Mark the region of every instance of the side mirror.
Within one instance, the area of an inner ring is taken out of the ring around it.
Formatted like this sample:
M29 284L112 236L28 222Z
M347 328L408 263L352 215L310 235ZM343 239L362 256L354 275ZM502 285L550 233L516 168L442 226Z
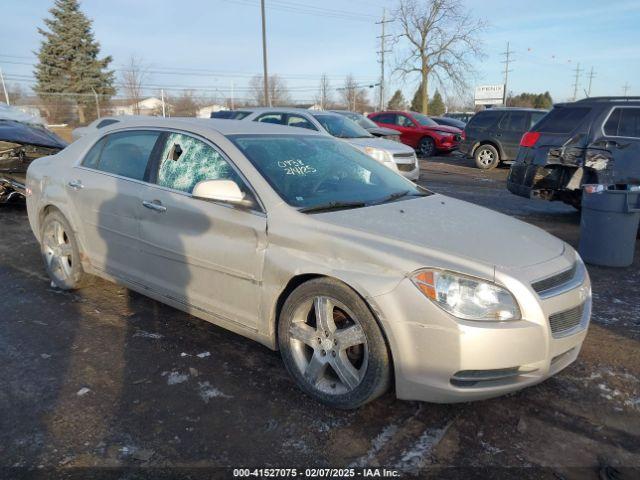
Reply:
M246 196L240 189L236 182L229 180L206 180L197 183L193 189L192 196L196 198L210 200L219 201L241 206L248 207L253 205L252 201L245 198Z

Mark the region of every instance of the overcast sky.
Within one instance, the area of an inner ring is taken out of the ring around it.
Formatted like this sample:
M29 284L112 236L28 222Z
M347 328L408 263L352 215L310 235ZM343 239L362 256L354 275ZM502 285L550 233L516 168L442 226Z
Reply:
M640 1L562 0L513 1L501 0L470 0L466 3L472 14L487 21L486 31L482 36L486 57L477 63L478 76L471 84L502 83L502 58L508 40L515 53L508 89L516 93L550 91L555 101L562 101L572 96L577 62L584 71L580 76L580 94L587 88L589 69L595 68L592 95L621 95L626 81L630 85L629 94L640 94ZM262 64L259 0L83 0L82 9L94 22L94 31L104 54L112 55L114 68L122 68L132 54L140 57L149 68L148 85L168 88L200 87L218 98L228 95L233 81L236 97L246 97L247 80L253 74L261 72ZM267 22L270 72L283 76L297 101L312 101L322 72L328 73L334 87L341 85L346 75L352 73L362 84L376 82L379 77L379 64L375 61L380 26L375 24L385 6L392 11L395 1L373 0L323 0L268 0ZM27 86L40 40L38 30L53 0L3 1L3 27L0 31L0 66L11 84L18 81ZM390 74L387 99L394 88L402 88L408 98L412 96L418 79L402 83ZM336 14L301 12L305 5L340 12ZM395 62L393 52L388 59L390 73Z

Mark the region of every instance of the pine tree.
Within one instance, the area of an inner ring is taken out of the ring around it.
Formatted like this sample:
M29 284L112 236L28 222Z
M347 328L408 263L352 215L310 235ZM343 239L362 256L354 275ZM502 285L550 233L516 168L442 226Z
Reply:
M44 20L46 30L39 27L38 31L43 37L38 55L39 61L35 68L36 85L35 90L41 97L44 103L49 105L60 100L68 104L77 106L78 119L81 124L86 123L89 112L95 113L95 93L105 101L115 94L114 83L114 71L107 69L112 60L110 56L99 58L100 46L94 37L91 20L81 11L78 0L55 0L54 5L49 11L52 17ZM68 94L59 96L46 94ZM57 116L55 111L50 113Z
M418 112L427 113L427 109L423 111L422 98L422 92L423 84L421 84L416 91L412 100L410 107L410 111ZM428 101L428 96L426 100ZM428 108L428 102L427 106Z
M387 105L387 110L404 110L406 107L406 102L401 91L401 90L397 89L389 101Z
M432 99L429 103L428 108L429 114L435 116L439 116L445 113L445 106L441 95L437 89L436 90Z
M422 110L421 91L421 84L416 90L410 105L410 110L415 112L419 112Z

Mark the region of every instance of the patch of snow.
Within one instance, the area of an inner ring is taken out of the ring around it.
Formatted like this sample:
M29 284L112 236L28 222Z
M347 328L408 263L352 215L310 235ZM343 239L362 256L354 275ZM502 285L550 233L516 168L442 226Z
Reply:
M82 388L78 390L77 395L78 396L83 396L90 392L91 391L90 389L86 387L82 387Z
M203 401L207 403L213 398L233 398L232 396L224 394L223 392L216 388L211 385L208 381L198 382L199 388L199 394Z
M162 334L149 332L143 330L139 330L132 336L136 337L140 337L154 339L160 339L164 336L160 335Z
M209 351L205 351L207 352L204 352L197 354L197 357L202 359L210 356L210 352Z
M188 375L175 371L173 371L168 374L167 383L169 385L173 385L182 383L187 381L188 379Z
M371 443L371 446L367 452L367 454L357 459L348 466L353 467L364 467L370 465L376 456L398 431L398 426L394 424L391 424L384 427L382 431L375 437Z
M428 456L438 444L445 434L451 424L451 423L440 429L426 429L415 443L408 449L402 452L400 461L394 466L399 470L415 474L428 462Z

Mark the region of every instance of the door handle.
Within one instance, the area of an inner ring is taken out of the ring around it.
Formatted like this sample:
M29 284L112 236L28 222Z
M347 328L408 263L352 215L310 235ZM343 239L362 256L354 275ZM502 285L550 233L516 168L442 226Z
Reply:
M68 186L73 189L75 190L79 190L83 188L83 185L81 181L79 180L72 180L68 182Z
M146 200L142 202L143 206L147 208L161 213L166 212L167 209L159 200L149 201Z

